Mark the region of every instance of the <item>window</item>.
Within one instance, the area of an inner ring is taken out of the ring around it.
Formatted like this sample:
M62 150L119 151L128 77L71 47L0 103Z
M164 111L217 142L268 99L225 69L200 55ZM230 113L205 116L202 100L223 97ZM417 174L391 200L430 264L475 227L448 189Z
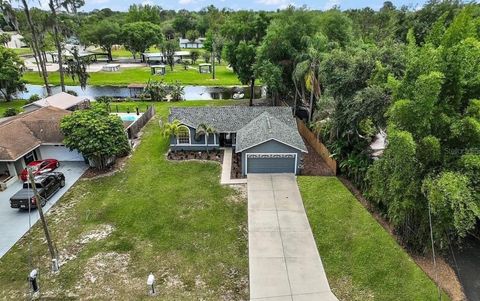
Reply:
M177 144L190 144L190 131L188 127L184 126L182 126L181 128L180 126L177 136Z

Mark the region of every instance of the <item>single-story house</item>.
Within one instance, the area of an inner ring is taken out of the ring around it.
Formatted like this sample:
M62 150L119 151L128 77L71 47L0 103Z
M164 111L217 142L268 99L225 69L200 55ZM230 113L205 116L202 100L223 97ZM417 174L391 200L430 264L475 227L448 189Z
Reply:
M50 106L65 110L74 111L78 109L82 109L90 107L90 99L83 97L75 96L65 92L61 92L50 96L36 101L23 106L24 112L30 112L37 109Z
M84 157L78 151L70 151L63 143L64 137L60 129L61 118L72 113L70 111L50 106L46 106L30 112L23 113L5 120L0 123L0 181L7 185L17 180L21 172L26 166L30 162L37 160L51 158L61 161L84 161Z
M167 57L164 53L158 52L149 52L147 53L142 53L143 58L146 63L152 64L157 62L166 63L167 61ZM174 54L174 58L175 62L180 62L185 59L190 59L191 55L192 54L188 51L176 51Z
M169 121L179 120L181 127L177 135L171 137L170 146L171 150L196 151L203 151L207 149L218 149L222 147L232 147L235 153L241 155L242 170L243 176L252 173L299 173L303 165L303 155L308 151L297 129L297 124L290 108L286 107L253 107L230 106L226 107L206 107L172 108L170 112ZM208 136L208 142L205 135L199 136L195 134L200 124L205 124L215 129L215 133Z
M207 38L201 37L193 41L190 40L185 38L180 38L179 40L179 44L180 48L202 48L204 47L204 43L206 39Z

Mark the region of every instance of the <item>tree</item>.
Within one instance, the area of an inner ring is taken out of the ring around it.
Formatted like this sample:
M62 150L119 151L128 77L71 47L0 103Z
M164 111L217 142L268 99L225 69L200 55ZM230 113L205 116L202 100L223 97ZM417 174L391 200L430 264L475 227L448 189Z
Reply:
M434 237L440 248L445 249L449 247L450 242L458 239L462 239L471 231L475 228L478 218L480 218L480 204L479 200L475 200L469 187L470 183L468 177L458 173L452 172L443 172L437 177L432 179L430 178L424 181L422 188L431 207L434 233Z
M23 63L19 57L13 51L2 46L0 46L0 93L2 94L6 101L10 101L12 99L12 95L19 91L25 90L24 82L22 79L22 73Z
M199 37L200 35L198 31L196 30L189 30L188 32L187 30L186 37L187 39L192 42L196 41Z
M167 63L170 67L172 72L175 64L175 53L178 49L179 48L178 43L174 40L168 40L161 44L161 48L167 60Z
M161 28L157 25L150 22L136 22L125 24L122 28L122 32L123 42L125 46L132 53L135 60L137 54L141 54L146 52L151 46L161 44L163 37L161 33ZM142 60L143 62L143 55Z
M163 20L163 11L161 7L156 5L142 4L131 4L126 15L126 19L127 23L142 22L150 22L156 24L160 24Z
M96 23L89 24L83 28L80 36L82 41L86 44L92 44L100 46L102 49L108 53L108 59L109 61L113 60L112 53L112 47L117 44L121 44L122 40L122 32L120 26L117 22L108 19L106 20L102 20Z
M255 82L255 73L254 66L256 62L256 49L255 45L242 41L238 45L233 51L235 56L234 60L234 64L232 64L233 69L242 84L250 84L250 98L249 105L252 106L253 102Z
M203 54L203 58L205 62L205 63L209 63L212 55L211 54L210 52L206 51Z
M9 34L5 33L0 33L0 46L5 46L6 48L9 41L10 43L11 38Z
M190 12L186 10L180 10L175 17L172 24L173 27L176 31L177 32L181 34L182 38L186 38L186 33L190 30L191 30L195 29L196 23L196 21L194 15Z
M145 86L144 93L145 93L149 95L151 100L154 101L161 101L165 100L168 94L168 90L166 85L161 81L155 81L149 80L146 87Z
M183 99L184 93L184 86L182 86L177 80L174 85L170 86L170 92L171 100L174 101L179 101Z
M162 122L161 131L164 137L171 137L171 136L175 137L179 134L180 130L183 126L179 120L176 119L171 122L163 123ZM175 153L176 151L176 147L174 151Z
M99 169L103 169L107 168L113 159L118 156L122 156L128 154L130 148L127 137L125 133L122 120L118 116L109 114L105 105L98 104L89 109L76 111L71 114L64 117L61 122L61 130L65 137L64 144L71 149L75 149L89 159L92 165Z
M199 56L199 52L195 50L192 50L190 55L191 61L192 59L192 64L196 64L197 59L198 61Z
M213 126L205 124L206 123L203 123L199 124L196 130L196 136L195 138L197 139L202 136L205 136L205 140L206 150L207 154L209 154L208 142L210 135L214 135L217 131L216 130Z
M85 90L88 80L90 76L87 71L87 67L90 62L88 58L80 57L77 47L73 47L71 51L72 57L71 59L67 60L67 74L71 76L72 80L78 80L82 89Z

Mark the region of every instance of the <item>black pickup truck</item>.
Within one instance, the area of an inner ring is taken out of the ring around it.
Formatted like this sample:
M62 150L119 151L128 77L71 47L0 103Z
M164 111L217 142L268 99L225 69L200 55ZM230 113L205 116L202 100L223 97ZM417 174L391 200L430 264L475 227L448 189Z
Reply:
M65 178L63 173L59 172L49 172L35 177L35 186L41 198L40 203L42 207L45 205L47 200L60 189L65 186ZM31 209L36 208L38 202L34 196L32 187L30 182L26 181L23 185L23 188L20 190L10 198L10 202L11 208L29 209L29 203Z

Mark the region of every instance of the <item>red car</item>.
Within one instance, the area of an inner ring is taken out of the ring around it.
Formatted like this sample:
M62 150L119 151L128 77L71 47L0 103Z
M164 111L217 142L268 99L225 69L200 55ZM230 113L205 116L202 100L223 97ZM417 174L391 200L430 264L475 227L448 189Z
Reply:
M34 176L42 174L46 172L50 172L54 170L58 167L59 167L59 161L55 159L46 159L44 160L34 161L28 164L26 168L22 171L21 176L21 180L25 182L26 181L28 180L28 169L32 169L33 174Z

